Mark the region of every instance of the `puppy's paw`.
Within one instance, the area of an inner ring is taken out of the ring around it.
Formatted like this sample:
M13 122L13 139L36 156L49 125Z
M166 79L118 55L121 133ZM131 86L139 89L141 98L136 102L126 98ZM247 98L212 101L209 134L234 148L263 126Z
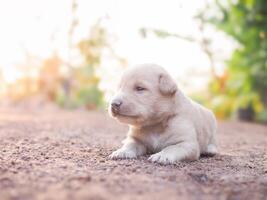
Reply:
M163 164L174 164L177 160L176 161L175 156L165 153L161 152L158 152L158 153L151 155L148 159L149 161Z
M207 151L203 154L210 156L213 156L217 154L218 152L217 146L213 144L209 144L207 147Z
M135 158L137 157L136 152L132 151L133 150L124 149L120 148L122 149L119 149L113 152L109 157L109 158L114 159L120 159Z

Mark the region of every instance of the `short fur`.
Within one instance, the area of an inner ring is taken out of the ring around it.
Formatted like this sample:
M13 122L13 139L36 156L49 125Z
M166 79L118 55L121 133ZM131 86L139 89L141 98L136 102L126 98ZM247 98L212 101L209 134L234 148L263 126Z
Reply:
M123 142L123 146L109 156L114 159L121 158L135 158L142 155L148 154L152 154L149 158L150 161L166 164L184 160L189 161L197 160L201 154L215 155L217 153L216 134L216 120L212 112L185 96L178 88L171 76L160 66L153 64L143 64L127 70L122 77L118 91L111 102L120 101L121 105L115 108L110 105L109 110L110 115L119 121L129 125L129 131L127 137Z

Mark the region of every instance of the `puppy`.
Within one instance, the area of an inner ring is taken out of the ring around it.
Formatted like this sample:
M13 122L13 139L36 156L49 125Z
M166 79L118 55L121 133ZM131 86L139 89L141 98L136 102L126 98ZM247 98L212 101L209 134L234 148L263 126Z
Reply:
M181 161L193 161L198 159L201 154L214 155L217 153L216 137L216 120L212 112L185 96L177 87L174 81L166 71L160 66L153 64L143 64L127 70L122 77L116 94L110 103L109 110L110 115L119 121L129 125L129 131L127 137L123 142L123 146L114 152L109 156L113 159L135 158L142 155L150 154L149 161L165 164L170 164Z

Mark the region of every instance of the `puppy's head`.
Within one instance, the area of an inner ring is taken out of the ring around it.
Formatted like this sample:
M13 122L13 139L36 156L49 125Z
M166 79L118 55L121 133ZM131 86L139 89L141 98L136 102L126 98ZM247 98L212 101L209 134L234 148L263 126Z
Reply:
M109 112L111 116L117 119L121 122L129 124L135 126L140 126L151 125L158 122L166 117L172 113L174 104L175 94L177 90L177 86L173 80L165 70L161 67L157 65L153 64L143 64L127 70L123 75L120 82L119 87L117 92L111 101L109 107Z

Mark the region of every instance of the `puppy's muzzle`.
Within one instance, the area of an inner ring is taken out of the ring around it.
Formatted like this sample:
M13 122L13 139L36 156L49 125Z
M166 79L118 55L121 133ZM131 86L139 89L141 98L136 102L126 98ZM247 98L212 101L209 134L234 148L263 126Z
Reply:
M120 108L123 102L120 100L116 99L112 101L111 104L111 109L114 114L118 114L120 112Z

